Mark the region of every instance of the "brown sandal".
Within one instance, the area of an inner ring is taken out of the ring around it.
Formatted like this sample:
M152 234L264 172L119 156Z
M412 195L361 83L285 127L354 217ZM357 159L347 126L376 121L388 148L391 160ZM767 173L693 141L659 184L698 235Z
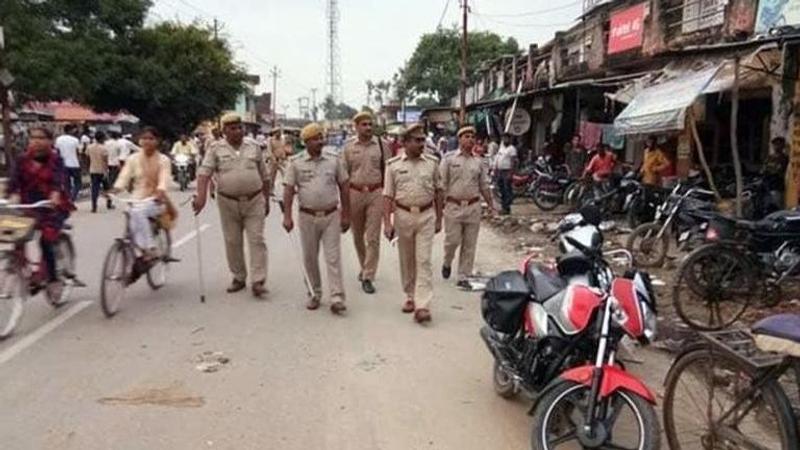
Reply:
M414 315L414 319L417 323L422 324L429 322L432 320L431 314L430 314L429 310L423 308L423 309L417 309Z
M411 299L407 299L402 308L402 312L405 313L409 314L414 312L415 310L415 304L413 300Z
M342 315L347 309L346 305L341 301L337 301L332 304L330 308L331 312L336 315Z
M320 306L320 299L315 297L312 297L308 302L306 305L306 309L313 311L313 310L317 310Z

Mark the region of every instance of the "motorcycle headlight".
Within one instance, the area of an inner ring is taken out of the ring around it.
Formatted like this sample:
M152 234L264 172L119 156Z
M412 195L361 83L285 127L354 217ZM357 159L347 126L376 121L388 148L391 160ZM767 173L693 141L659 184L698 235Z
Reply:
M175 157L175 161L178 163L186 163L189 161L189 157L188 156L183 154L180 154Z

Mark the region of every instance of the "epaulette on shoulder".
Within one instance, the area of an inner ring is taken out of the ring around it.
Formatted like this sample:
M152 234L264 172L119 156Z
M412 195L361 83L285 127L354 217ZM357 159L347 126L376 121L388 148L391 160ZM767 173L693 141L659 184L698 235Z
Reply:
M339 152L330 148L327 148L323 150L323 153L329 156L337 158L339 157Z
M424 153L423 152L422 157L430 161L434 162L438 164L439 163L439 159L435 156L430 154Z
M401 155L397 155L387 160L387 164L392 164L396 162L401 160Z

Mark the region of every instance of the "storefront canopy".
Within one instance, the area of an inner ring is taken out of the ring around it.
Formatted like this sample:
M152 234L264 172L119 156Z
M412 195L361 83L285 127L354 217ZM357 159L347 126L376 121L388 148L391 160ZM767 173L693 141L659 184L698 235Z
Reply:
M661 75L648 86L641 88L641 83L634 90L631 85L621 89L618 97L622 99L633 90L635 94L626 107L614 121L614 129L619 135L645 134L684 129L686 109L702 95L730 90L733 84L735 63L732 58L698 59L676 62L664 68ZM766 51L774 48L761 48L743 59L739 68L740 86L745 89L765 85L767 76L777 68Z

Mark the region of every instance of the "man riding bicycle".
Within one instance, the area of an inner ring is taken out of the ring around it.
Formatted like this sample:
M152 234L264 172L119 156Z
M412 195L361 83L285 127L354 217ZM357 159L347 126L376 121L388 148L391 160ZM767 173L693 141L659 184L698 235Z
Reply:
M66 220L75 208L71 201L67 188L68 175L62 159L53 148L53 132L43 127L34 127L29 129L29 145L27 150L19 156L10 180L9 192L11 203L20 203L29 204L50 199L53 208L33 210L29 213L35 217L37 230L41 233L39 242L42 256L42 269L48 290L52 290L58 281L56 269L56 258L55 245Z
M159 132L154 127L144 127L140 133L139 144L142 150L130 156L118 177L113 189L114 192L131 191L132 198L136 200L153 199L149 201L137 203L130 210L129 226L134 243L144 253L139 261L143 263L149 263L163 256L159 254L150 221L165 214L170 217L170 221L175 219L176 212L167 195L167 191L171 170L171 163L169 157L160 153L159 149L161 137Z

